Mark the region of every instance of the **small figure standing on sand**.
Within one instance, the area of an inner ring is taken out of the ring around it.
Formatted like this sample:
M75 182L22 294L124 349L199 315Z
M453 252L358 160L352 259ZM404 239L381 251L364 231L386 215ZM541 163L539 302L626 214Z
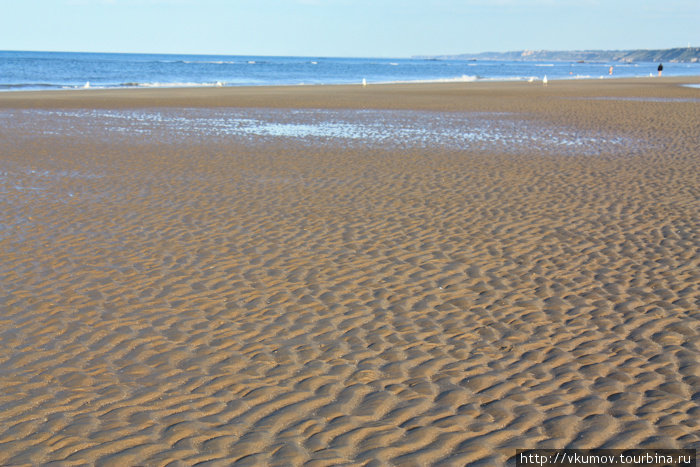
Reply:
M659 78L662 74L663 68L663 64L660 63L657 69L658 73Z
M613 66L610 66L609 71L609 75L612 75L613 73Z

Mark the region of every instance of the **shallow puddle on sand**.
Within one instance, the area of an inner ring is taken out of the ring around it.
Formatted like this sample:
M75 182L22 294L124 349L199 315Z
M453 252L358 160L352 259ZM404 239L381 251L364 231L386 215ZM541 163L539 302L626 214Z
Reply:
M530 119L529 116L510 113L470 113L392 110L224 108L209 109L186 108L182 109L80 110L17 110L12 120L0 118L26 132L42 135L94 133L96 138L115 138L131 135L144 135L157 142L174 143L181 139L191 142L196 138L235 138L249 141L285 138L308 144L334 144L388 147L439 147L449 149L518 153L535 151L567 155L614 153L639 147L641 142L619 135L581 130Z

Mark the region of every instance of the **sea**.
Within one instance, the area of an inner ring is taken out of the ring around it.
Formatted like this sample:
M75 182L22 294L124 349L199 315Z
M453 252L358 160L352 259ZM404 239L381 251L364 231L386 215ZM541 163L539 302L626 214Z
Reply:
M443 82L500 81L527 81L547 79L607 79L611 77L646 77L657 73L657 63L499 61L481 60L477 61L404 58L359 58L204 55L0 51L0 91L51 90L97 88L130 88L293 85L311 85ZM700 76L700 63L664 63L663 76Z

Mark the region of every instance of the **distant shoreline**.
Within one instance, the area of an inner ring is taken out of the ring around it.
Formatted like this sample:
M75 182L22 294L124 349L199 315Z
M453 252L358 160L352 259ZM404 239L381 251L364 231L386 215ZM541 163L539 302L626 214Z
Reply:
M659 49L600 50L584 50L562 51L536 50L523 50L503 52L488 52L453 54L415 56L414 58L446 60L486 60L539 61L543 60L562 61L605 62L621 62L625 63L638 62L700 63L700 47L685 47L683 48Z
M142 85L107 86L92 85L72 88L68 87L49 89L0 89L0 96L6 94L31 93L64 93L110 91L123 91L178 90L224 88L229 89L254 88L292 88L362 86L361 82L355 83L311 83L289 84L245 84L241 85L231 84L223 86L218 86L214 83L182 84L166 84L158 86ZM404 86L465 84L480 83L525 83L529 84L542 82L542 77L520 78L474 78L465 76L464 78L404 81L391 81L367 83L366 86ZM571 77L549 77L547 82L562 81L587 81L614 80L618 81L625 80L643 80L657 77L647 76L601 76L597 78L589 77L569 76ZM667 78L692 78L700 75L679 75Z
M547 87L540 81L530 83L525 81L477 81L466 83L413 83L370 85L364 87L360 84L312 85L283 85L212 87L129 88L20 91L0 92L0 108L115 108L138 107L261 107L284 108L417 108L425 110L457 110L466 104L457 104L450 96L455 93L492 98L501 101L504 95L520 96L534 94L552 97L554 89L559 96L618 97L638 96L636 90L663 89L667 92L673 87L673 95L680 97L696 97L697 90L683 85L700 83L700 76L549 80ZM411 99L411 105L406 104L406 99ZM416 96L424 96L416 101Z

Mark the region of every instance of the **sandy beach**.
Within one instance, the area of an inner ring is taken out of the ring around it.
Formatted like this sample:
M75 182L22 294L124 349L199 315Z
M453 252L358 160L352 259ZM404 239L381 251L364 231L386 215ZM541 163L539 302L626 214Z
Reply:
M384 85L58 91L0 93L0 465L262 465L347 466L504 465L522 448L700 448L700 89L680 85L700 82L698 77L574 81Z

